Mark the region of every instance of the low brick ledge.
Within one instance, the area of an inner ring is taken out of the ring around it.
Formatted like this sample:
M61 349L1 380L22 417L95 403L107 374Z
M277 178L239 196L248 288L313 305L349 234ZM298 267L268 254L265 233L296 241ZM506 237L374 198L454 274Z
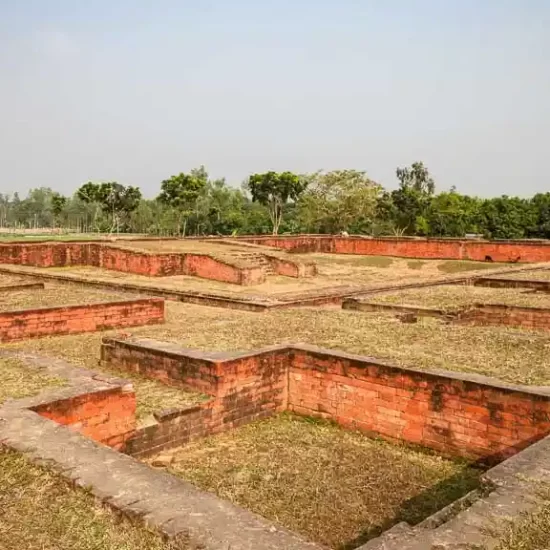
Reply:
M45 307L17 310L9 310L0 312L0 342L8 342L48 336L74 334L95 331L163 323L165 319L164 299L155 297L135 299L99 302L88 304L76 304L63 306ZM126 314L117 319L112 316L119 308L129 308ZM83 312L79 317L78 312Z

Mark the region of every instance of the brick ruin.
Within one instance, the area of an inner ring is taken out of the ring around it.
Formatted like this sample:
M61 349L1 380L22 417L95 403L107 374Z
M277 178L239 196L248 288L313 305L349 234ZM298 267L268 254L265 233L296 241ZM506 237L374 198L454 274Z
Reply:
M291 277L310 277L316 274L315 264L284 257L276 252L255 252L241 256L237 254L225 254L221 257L211 254L187 253L155 253L118 245L95 242L55 242L0 244L0 264L12 264L25 266L52 267L91 266L151 277L186 275L241 285L254 285L264 282L268 273Z
M482 476L482 491L470 494L416 526L399 525L356 550L419 550L427 548L460 548L459 544L485 542L484 520L495 510L516 514L534 508L538 496L519 479L543 479L550 466L550 388L513 385L482 376L417 370L370 358L300 344L279 346L243 353L211 353L184 349L174 344L147 339L108 337L103 339L100 358L105 365L205 394L204 402L184 408L157 411L145 425L137 426L135 393L129 382L24 353L22 359L70 381L67 387L49 389L39 395L0 405L0 443L58 465L63 476L90 488L101 499L125 513L140 516L170 537L186 532L194 545L212 550L275 550L322 550L317 545L226 502L132 459L145 457L285 411L332 420L347 429L359 430L369 435L428 448L446 456L462 457L493 467ZM425 246L427 257L480 260L484 254L494 261L549 261L550 246L540 243L405 239L307 237L257 238L252 241L300 251L373 254L418 257ZM159 298L0 313L0 341L158 323L164 321L164 302ZM136 269L155 277L183 265L169 255L135 253L96 243L0 245L0 263L48 266L95 265L123 270ZM550 330L550 309L478 304L450 319L447 311L368 303L368 296L351 296L340 290L323 296L304 296L303 305L332 303L359 310L391 308L397 313L439 316L456 323L505 325ZM548 293L549 281L460 276L447 278L444 283L461 281L481 286L524 288ZM258 311L276 306L258 302ZM212 264L199 262L205 274ZM14 352L0 351L0 355L18 355ZM291 300L284 307L296 306Z

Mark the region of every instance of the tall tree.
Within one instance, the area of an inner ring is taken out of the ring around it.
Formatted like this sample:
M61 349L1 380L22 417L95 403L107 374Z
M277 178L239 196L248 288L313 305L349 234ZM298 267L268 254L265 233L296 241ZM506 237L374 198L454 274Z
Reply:
M250 176L247 183L247 187L251 194L254 201L264 205L268 208L270 218L272 226L272 233L277 235L281 223L285 204L290 200L296 201L303 192L307 186L307 181L299 176L287 171L287 172L278 173L272 171L262 174L254 174Z
M381 186L369 178L365 172L353 170L339 170L326 173L318 173L311 176L307 190L298 201L299 219L304 230L308 232L321 232L336 233L344 230L354 233L370 233L376 214L377 200L382 190Z
M127 221L130 215L138 206L142 196L139 188L131 186L125 186L115 182L108 182L98 183L88 182L79 188L77 195L79 199L86 203L95 203L110 221L110 233L120 230L121 223Z
M157 198L158 201L172 208L177 214L177 226L182 235L185 236L188 222L191 215L196 212L197 206L197 201L201 193L208 181L208 176L204 167L198 169L192 170L190 174L181 173L161 182L161 192Z
M427 217L427 210L435 190L435 183L428 170L422 162L415 162L409 167L396 169L396 174L400 184L399 188L391 193L393 204L395 206L397 215L397 225L400 230L408 234L416 234L425 235L429 233L429 229Z

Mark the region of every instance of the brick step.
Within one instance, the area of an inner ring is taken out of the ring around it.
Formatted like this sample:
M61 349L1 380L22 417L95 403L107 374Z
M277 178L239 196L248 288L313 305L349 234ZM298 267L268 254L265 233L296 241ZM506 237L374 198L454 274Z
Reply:
M267 275L274 275L275 273L271 264L267 258L264 255L252 252L243 252L235 255L240 258L244 259L261 266L264 270Z

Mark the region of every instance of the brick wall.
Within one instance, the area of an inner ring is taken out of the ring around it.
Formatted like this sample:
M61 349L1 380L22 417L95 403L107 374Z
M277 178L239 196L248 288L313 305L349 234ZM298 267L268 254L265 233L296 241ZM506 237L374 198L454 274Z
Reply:
M85 265L153 277L180 275L188 275L225 282L243 285L257 284L265 281L265 273L261 266L253 267L239 267L205 254L156 254L106 245L101 243L32 243L0 244L0 263L35 266L36 267L67 267Z
M375 255L435 259L449 259L506 262L539 262L550 261L550 243L543 241L486 241L451 239L400 238L385 237L379 238L319 236L300 235L296 236L241 237L243 241L261 245L270 246L296 252L318 252L344 254Z
M550 330L550 309L546 308L509 306L498 304L475 304L475 305L459 313L457 317L453 322L461 324L476 325L500 325L545 330Z
M136 422L135 418L136 404L135 392L131 388L119 387L103 391L78 395L69 398L51 402L31 408L34 412L68 427L96 441L117 449L123 448L126 442L135 432Z
M515 279L499 277L483 277L474 279L472 283L475 286L494 288L524 288L546 292L550 292L550 280L536 280L536 273L532 275L533 279L529 280L525 279Z
M159 323L164 322L164 301L158 297L142 299L60 307L29 309L25 310L0 312L0 342L4 342L55 335L72 334Z
M374 359L319 349L312 346L280 346L245 354L201 354L156 341L104 339L102 359L113 366L134 370L165 381L175 378L178 385L198 388L212 397L209 401L185 411L170 411L157 417L156 423L139 431L127 446L128 452L142 456L184 443L190 439L221 431L285 410L334 420L344 426L387 438L421 445L451 455L479 459L491 463L512 455L550 432L550 393L543 389L508 385L488 378L450 373L437 374L394 366Z
M162 381L170 385L198 391L213 397L199 405L179 411L167 411L156 415L156 421L151 425L139 430L127 444L127 452L139 456L154 454L162 449L175 447L194 438L217 433L284 411L287 406L287 375L288 353L278 348L250 354L240 354L237 358L230 355L217 354L213 357L208 354L183 349L171 344L144 339L138 340L125 340L104 338L101 353L101 360L108 365Z

